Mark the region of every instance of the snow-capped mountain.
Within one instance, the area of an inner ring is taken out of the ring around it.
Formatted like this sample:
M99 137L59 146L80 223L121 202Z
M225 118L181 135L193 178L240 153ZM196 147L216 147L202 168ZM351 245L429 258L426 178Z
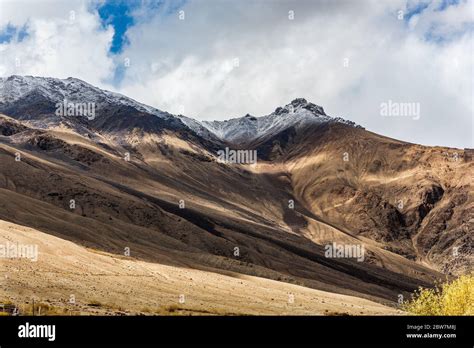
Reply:
M14 103L32 94L40 95L52 102L61 103L66 99L68 102L95 103L97 109L107 106L114 105L119 105L131 107L141 112L149 113L164 118L172 117L170 114L144 104L138 102L121 94L103 90L78 79L70 77L66 79L61 79L45 77L23 76L13 75L6 78L0 78L0 105L6 105Z
M11 75L10 77L0 78L0 112L29 121L42 129L65 120L55 116L56 103L94 103L96 119L92 121L81 118L81 125L88 124L97 129L111 132L120 131L125 131L137 128L147 131L158 131L162 129L185 130L195 132L199 137L215 142L222 141L239 144L248 143L255 140L268 138L291 127L297 130L311 124L320 124L328 122L337 122L356 127L360 127L350 121L326 115L323 108L301 98L296 99L283 107L278 107L273 113L261 117L247 116L221 121L200 121L181 115L174 115L136 101L123 95L98 88L76 78L59 79L55 78ZM68 119L69 124L75 121Z
M0 78L0 113L25 121L37 128L45 129L61 125L74 129L83 135L89 131L107 133L113 136L122 137L126 133L136 129L144 132L157 133L167 130L189 132L189 128L178 118L168 113L138 102L123 95L98 88L76 78L59 79L54 78L12 75L6 78ZM78 112L80 105L87 106L87 111L93 111L93 115ZM58 114L58 109L67 110ZM70 114L71 106L75 110Z
M255 117L248 114L243 117L231 119L223 121L205 121L197 123L189 123L188 126L192 128L197 132L203 132L203 127L218 137L219 139L231 142L246 142L265 137L269 137L293 126L297 130L310 124L318 124L328 122L337 122L356 127L361 127L354 123L341 118L334 118L327 115L322 107L314 104L302 98L298 98L283 107L279 107L272 113L268 115L260 117Z

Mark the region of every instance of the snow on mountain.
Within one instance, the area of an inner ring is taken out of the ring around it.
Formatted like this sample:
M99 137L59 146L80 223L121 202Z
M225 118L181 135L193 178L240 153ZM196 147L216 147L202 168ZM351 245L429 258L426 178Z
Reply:
M341 118L334 118L327 115L322 107L309 102L302 98L298 98L283 107L279 107L272 113L268 115L260 117L255 117L248 114L243 117L231 119L223 121L206 121L186 124L197 132L203 132L202 126L222 140L233 142L248 142L263 137L268 137L276 134L290 127L295 127L297 130L310 124L315 124L329 122L337 122L356 127L361 127L354 123Z
M38 93L47 99L55 103L61 103L65 101L73 103L95 103L98 110L105 106L114 105L120 105L132 107L139 111L149 113L157 116L161 118L169 118L173 115L141 103L120 94L100 89L85 82L79 79L73 78L61 79L44 77L24 76L13 75L7 78L0 78L0 104L12 104L34 92Z
M220 139L215 133L211 131L207 128L199 121L192 118L181 115L177 115L176 117L178 117L187 127L193 131L198 135L209 140L218 140Z
M248 114L243 117L220 121L200 121L181 115L174 115L138 102L123 95L98 88L76 78L59 79L55 78L11 75L13 76L0 78L0 111L11 110L22 113L24 105L30 103L33 109L39 113L43 112L38 107L38 100L46 100L53 105L57 103L95 103L96 112L100 114L101 108L105 110L97 123L111 122L110 113L106 112L112 107L127 107L159 118L156 122L152 119L145 122L147 129L155 129L167 124L187 128L193 131L199 136L208 140L216 141L220 140L237 143L246 143L257 139L270 137L290 127L294 127L298 130L308 125L329 122L339 122L355 127L361 127L354 123L340 118L334 118L326 115L322 107L309 102L302 98L296 99L283 107L279 107L271 114L260 117L255 117ZM46 128L51 124L50 120L44 119L33 119L32 121L41 124ZM126 122L121 122L120 128L137 125L132 118ZM54 114L50 107L44 112ZM103 128L107 129L107 124L101 124ZM123 112L129 115L129 110ZM53 122L58 120L53 117Z

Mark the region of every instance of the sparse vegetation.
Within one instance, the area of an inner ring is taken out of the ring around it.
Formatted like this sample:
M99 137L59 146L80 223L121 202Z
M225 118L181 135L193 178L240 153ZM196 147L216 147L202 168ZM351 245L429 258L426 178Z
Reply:
M55 306L51 304L40 302L34 304L34 314L33 311L33 303L22 303L16 304L10 301L0 301L0 316L8 316L13 315L13 309L16 308L18 309L18 315L34 315L38 316L57 315L66 315L68 311L67 308L59 306Z
M413 295L411 300L403 303L403 309L408 312L417 315L474 315L474 273L469 275L464 275L452 281L440 285L432 289L427 289L421 288Z

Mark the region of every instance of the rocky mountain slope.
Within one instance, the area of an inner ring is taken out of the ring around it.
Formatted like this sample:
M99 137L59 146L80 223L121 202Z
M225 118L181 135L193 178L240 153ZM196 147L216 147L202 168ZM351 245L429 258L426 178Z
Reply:
M357 297L395 306L400 297L421 286L428 286L447 275L466 272L473 267L473 202L471 185L473 163L463 150L409 144L371 133L348 121L327 116L321 108L300 98L264 117L247 116L227 121L201 122L182 116L176 116L143 105L123 96L101 90L75 79L60 80L45 78L11 76L0 81L0 199L0 220L28 227L83 246L122 257L128 249L132 258L158 264L206 270L219 274L230 272L275 280L274 285L283 282L328 292ZM222 163L217 160L217 151L226 147L257 150L258 163L252 166L235 163ZM54 110L62 98L79 103L96 102L95 117L58 116ZM364 247L365 256L362 262L346 257L328 258L325 251L333 243ZM18 288L9 282L7 296L13 297ZM12 269L0 269L10 274Z
M298 130L310 125L318 125L337 122L356 127L362 128L353 122L340 118L334 118L326 115L322 107L309 102L302 98L298 98L283 107L279 107L272 113L268 115L260 117L255 117L248 114L243 117L231 119L223 121L207 121L199 122L182 116L178 116L191 128L201 135L206 135L203 130L206 130L221 140L242 146L248 145L251 141L266 139L270 138L292 127Z

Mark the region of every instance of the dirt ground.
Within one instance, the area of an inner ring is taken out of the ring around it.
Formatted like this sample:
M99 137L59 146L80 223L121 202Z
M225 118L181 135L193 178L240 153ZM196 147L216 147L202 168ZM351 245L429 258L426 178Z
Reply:
M36 305L35 314L41 306L44 314L79 315L95 315L99 314L114 315L142 314L147 315L371 315L397 315L400 311L365 299L326 292L277 281L230 272L226 275L194 269L151 263L89 249L51 235L29 228L0 220L0 244L36 245L38 249L37 262L24 258L2 259L0 263L0 302L16 304L24 314L30 312L34 299Z

